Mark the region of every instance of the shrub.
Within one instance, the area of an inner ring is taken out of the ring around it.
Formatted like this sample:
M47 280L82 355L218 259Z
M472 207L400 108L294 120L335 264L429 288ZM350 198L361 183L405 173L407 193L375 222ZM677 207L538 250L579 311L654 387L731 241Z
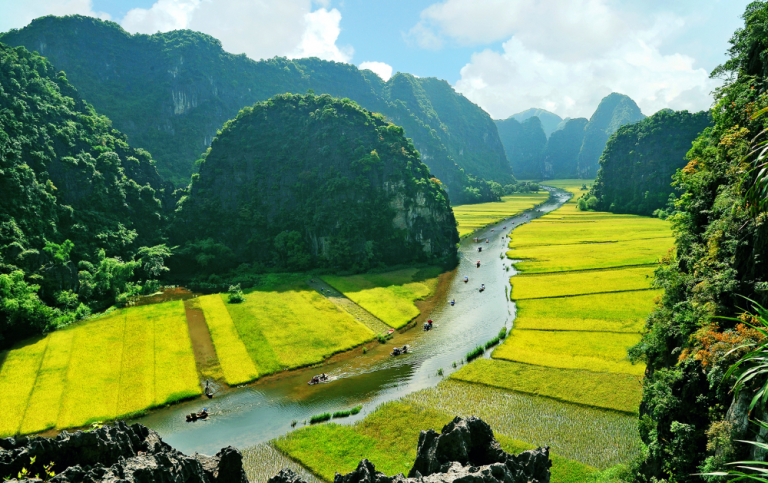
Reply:
M228 290L229 294L228 299L228 303L242 303L244 300L244 295L239 284L236 285L231 285Z

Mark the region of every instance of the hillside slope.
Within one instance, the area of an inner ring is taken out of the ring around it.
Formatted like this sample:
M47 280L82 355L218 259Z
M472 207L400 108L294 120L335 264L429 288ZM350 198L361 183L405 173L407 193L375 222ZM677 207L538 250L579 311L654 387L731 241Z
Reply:
M21 47L13 49L0 43L0 204L0 343L70 321L65 314L82 302L95 306L113 303L120 293L133 290L125 285L139 268L129 263L142 247L160 242L166 219L166 210L172 209L171 186L164 185L147 151L130 148L123 134L113 129L108 119L99 115L83 100L61 72L57 73L47 60Z
M618 130L623 125L637 122L645 118L637 105L632 99L625 95L617 93L612 93L603 99L585 127L583 143L579 154L578 163L579 177L586 179L595 178L599 165L599 159L610 136Z
M547 138L539 118L534 115L521 122L512 117L502 121L495 121L506 153L507 158L515 176L522 179L539 179L543 177L542 153L547 143Z
M694 140L705 128L711 125L711 115L707 112L693 113L663 110L637 123L623 126L609 139L600 161L600 168L590 194L598 199L597 209L601 211L650 215L657 209L663 209L667 204L669 195L673 193L672 175L687 164L685 157Z
M11 31L0 36L1 41L39 51L68 76L85 97L127 134L133 144L149 150L157 160L159 172L178 185L185 185L195 169L194 162L208 147L220 126L242 108L284 92L304 93L311 89L317 94L327 93L337 97L347 97L373 111L382 113L404 128L434 175L444 182L453 202L460 203L493 199L490 188L481 178L505 184L514 182L497 132L488 114L456 92L444 81L395 74L386 84L371 71L361 71L352 65L323 61L315 58L295 60L277 58L256 62L242 55L232 55L223 50L219 41L207 35L191 31L176 31L153 35L129 34L116 24L82 16L37 18L24 29Z
M584 138L584 129L588 122L584 117L566 120L561 128L552 133L542 153L543 165L542 171L545 178L554 179L569 179L578 178L578 158Z
M363 109L352 101L323 96L285 94L244 109L216 137L178 212L172 232L189 257L188 270L201 263L199 246L216 245L223 256L215 257L217 270L242 264L281 266L293 270L325 266L359 271L383 265L423 261L455 260L458 237L454 216L440 183L433 179L411 143L404 137L402 129Z

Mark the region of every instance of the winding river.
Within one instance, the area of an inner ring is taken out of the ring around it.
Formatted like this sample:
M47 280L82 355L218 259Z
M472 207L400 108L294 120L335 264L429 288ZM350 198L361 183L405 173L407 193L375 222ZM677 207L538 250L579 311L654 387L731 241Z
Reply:
M135 421L156 429L167 443L188 454L195 452L211 454L228 445L244 448L270 440L290 431L295 420L300 428L312 415L350 408L362 403L363 409L358 415L338 421L347 424L360 420L381 403L397 399L415 391L435 385L454 370L453 363L460 367L466 352L496 336L502 326L511 328L516 306L507 299L508 278L515 273L509 259L501 256L506 252L505 236L513 229L561 206L571 195L561 190L550 190L553 194L544 204L476 233L480 239L489 239L488 243L477 244L470 238L463 241L459 247L460 263L428 316L435 321L435 329L426 333L418 327L397 335L389 343L375 347L364 354L360 349L321 367L332 379L330 383L310 386L306 383L317 368L294 371L240 388L225 392L209 401L195 400L157 410ZM186 423L184 415L204 407L212 414L206 421ZM413 353L398 357L389 356L392 346L410 344ZM477 291L481 284L487 285L484 292ZM457 305L449 306L450 299L455 299ZM477 246L483 246L483 252L477 253ZM480 268L475 267L478 259L482 262ZM465 276L470 278L468 283L462 282ZM443 376L438 375L438 369L443 369Z

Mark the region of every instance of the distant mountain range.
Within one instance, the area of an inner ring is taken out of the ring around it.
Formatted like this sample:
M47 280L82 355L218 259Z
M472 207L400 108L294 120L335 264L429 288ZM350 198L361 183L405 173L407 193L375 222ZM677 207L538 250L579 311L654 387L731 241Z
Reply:
M0 42L36 51L48 58L57 70L63 70L82 96L100 112L111 119L115 127L128 135L131 145L148 150L156 161L159 173L179 186L188 184L190 175L196 171L195 163L208 148L217 131L242 108L281 93L328 93L335 97L351 99L370 111L382 113L394 123L403 127L432 173L446 186L453 204L494 199L489 182L512 183L514 179L493 121L487 113L457 92L445 81L399 73L386 82L369 70L360 70L349 64L324 61L314 58L290 60L285 58L256 61L224 51L219 40L198 32L182 30L152 35L129 34L116 23L75 15L64 17L47 16L34 20L27 27L0 35Z
M529 109L505 119L495 121L508 159L515 176L524 179L578 178L595 178L599 165L599 159L610 136L622 126L640 121L646 117L634 101L624 94L612 93L601 100L600 104L591 118L562 119L558 116L543 109Z

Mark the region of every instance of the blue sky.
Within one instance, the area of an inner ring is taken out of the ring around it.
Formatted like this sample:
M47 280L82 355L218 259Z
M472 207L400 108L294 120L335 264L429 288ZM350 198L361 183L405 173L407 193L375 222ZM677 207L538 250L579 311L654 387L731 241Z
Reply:
M503 118L530 107L546 108L564 117L589 117L601 98L614 90L632 96L647 115L664 107L693 110L707 109L711 103L710 93L719 83L708 78L708 73L724 60L729 38L741 22L740 17L748 0L408 0L130 0L0 0L0 29L21 28L38 15L79 13L117 21L129 32L151 33L185 27L202 31L221 39L225 50L259 59L278 55L292 57L315 56L370 68L386 79L390 70L440 78L497 118Z

